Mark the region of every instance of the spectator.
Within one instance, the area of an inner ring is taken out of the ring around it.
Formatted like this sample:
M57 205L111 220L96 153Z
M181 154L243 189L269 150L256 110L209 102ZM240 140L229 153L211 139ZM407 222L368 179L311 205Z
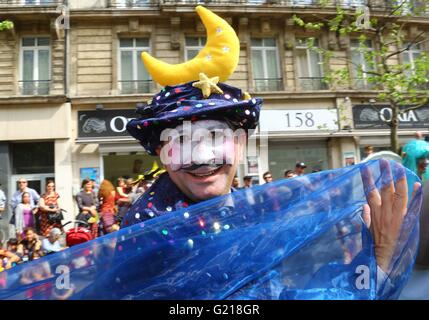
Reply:
M422 132L420 131L416 131L414 135L415 139L420 140L424 140L424 136Z
M124 178L118 178L117 183L115 199L118 207L118 216L122 219L128 210L130 202L130 200L127 193L127 186Z
M239 180L237 176L234 176L232 183L232 188L237 189L239 189Z
M136 180L132 182L132 186L133 186L131 191L128 195L131 204L132 204L142 195L149 189L152 182L145 179L143 175L139 175L139 176Z
M50 230L49 235L47 238L43 239L41 248L43 253L46 255L58 252L62 250L64 250L63 249L60 243L61 230L55 227Z
M23 261L33 260L33 257L39 257L41 254L41 246L42 244L38 237L33 228L26 228L24 231L25 238L19 242L18 248L17 250L23 258Z
M97 198L94 193L92 189L93 185L90 180L84 179L82 182L82 190L76 195L76 199L79 210L79 213L77 217L77 220L85 221L89 224L92 236L95 239L98 235L98 215L97 208L99 204Z
M286 170L284 173L284 178L288 179L296 177L296 175L294 171L289 169L290 170Z
M6 269L6 270L11 268L17 263L20 261L20 258L15 254L7 250L3 250L3 244L4 243L0 242L0 272Z
M30 197L30 202L32 206L33 207L37 207L38 202L40 197L38 193L33 189L28 187L28 183L26 179L22 178L18 180L18 183L19 189L13 194L11 200L10 204L11 206L12 212L14 212L16 207L22 202L22 194L25 192L29 193Z
M423 179L425 173L427 169L428 161L426 158L419 158L417 162L417 174L419 177L419 178Z
M373 146L365 146L364 149L365 158L366 158L370 155L374 153L374 149Z
M13 216L10 223L15 225L15 232L18 239L22 239L24 228L33 228L35 225L35 221L34 216L37 211L37 207L33 207L31 204L31 197L28 192L24 192L22 195L21 203L16 206Z
M95 194L97 194L99 189L97 184L96 181L97 180L91 179L90 180L92 185L92 189Z
M103 229L104 233L110 233L119 230L119 226L117 223L117 211L115 205L115 194L116 196L115 188L111 182L107 180L103 180L100 186L100 190L99 191L98 196L100 203L100 212Z
M252 186L252 177L250 176L246 176L243 178L244 186L243 188L251 188Z
M49 219L49 213L54 213L58 212L61 208L59 198L60 198L59 194L55 190L55 184L53 180L48 180L46 187L46 191L41 197L39 201L40 228L40 234L46 237L49 236L50 231L54 228L62 228L61 221L53 221Z
M305 174L305 170L307 166L302 162L297 162L295 168L295 172L296 176L301 176Z
M268 171L263 174L263 178L266 183L272 182L273 180L272 175L270 171Z
M18 247L19 243L17 239L15 238L10 238L7 243L7 250L12 253L16 255L21 259L22 258L21 253L18 252Z
M5 210L6 206L6 202L7 200L5 194L0 187L0 220L2 219L2 215ZM0 186L1 188L1 183Z

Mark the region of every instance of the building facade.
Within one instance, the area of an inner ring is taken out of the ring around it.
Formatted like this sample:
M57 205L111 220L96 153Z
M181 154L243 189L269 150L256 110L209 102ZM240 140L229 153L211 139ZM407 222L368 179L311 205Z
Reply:
M362 58L354 52L354 39L344 38L327 65L322 63L322 57L306 47L304 40L310 36L316 38L315 45L325 48L332 46L331 32L308 32L294 25L292 15L311 16L315 14L321 17L334 14L334 6L322 7L313 0L230 1L110 0L0 0L0 19L13 20L14 30L0 32L0 182L10 198L19 177L25 176L37 190L42 191L47 179L54 178L71 220L75 212L73 197L79 190L81 180L86 177L114 180L121 176L134 177L152 166L154 158L146 154L142 147L124 131L126 122L136 116L134 109L162 88L152 81L140 59L141 52L146 51L165 62L176 64L193 58L205 44L205 30L194 9L200 2L227 20L237 32L241 46L239 65L227 83L264 99L260 124L254 136L255 150L239 168L238 176L250 175L260 182L264 171L271 170L275 178L281 178L285 169L293 169L296 162L303 161L308 165L308 171L336 168L360 162L364 145L372 145L379 149L389 147L389 132L371 112L371 102L377 94L362 80L358 83L351 79L349 86L332 88L322 80L326 69L348 67L345 57L349 57L359 63ZM410 139L416 130L427 131L428 126L415 114L418 119L399 132L401 143ZM427 15L414 18L407 31L410 37L417 32L429 30ZM346 0L334 3L352 11L365 2L358 0ZM425 44L414 51L429 51L429 47ZM389 108L381 112L388 118ZM379 0L381 8L387 2Z

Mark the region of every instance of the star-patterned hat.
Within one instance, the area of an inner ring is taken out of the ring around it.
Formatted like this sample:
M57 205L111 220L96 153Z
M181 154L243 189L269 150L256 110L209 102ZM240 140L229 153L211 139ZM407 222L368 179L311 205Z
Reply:
M162 130L169 128L174 128L186 121L191 121L204 120L209 119L226 121L232 125L234 129L241 128L245 130L254 129L258 123L262 99L258 98L252 98L248 93L243 92L239 89L223 83L218 83L218 77L210 78L203 74L200 74L200 81L196 81L174 86L167 86L160 92L153 97L146 106L138 108L137 112L140 116L139 118L132 120L127 124L127 129L130 134L138 140L148 153L156 156L156 148L160 146L160 137Z

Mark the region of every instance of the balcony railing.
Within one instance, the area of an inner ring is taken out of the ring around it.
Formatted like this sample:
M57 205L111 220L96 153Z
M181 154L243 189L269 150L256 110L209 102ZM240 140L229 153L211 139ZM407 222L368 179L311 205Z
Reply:
M64 0L0 0L0 7L55 7L61 4L63 4Z
M136 81L119 81L118 83L120 94L137 94L150 93L155 91L155 85L153 81L151 80L140 80Z
M19 85L20 93L23 95L49 95L51 83L51 80L42 80L36 81L31 80L27 81L19 81Z
M328 88L327 84L323 81L324 77L299 77L299 86L301 90L305 91L320 90L324 90L328 89Z
M110 7L127 9L125 8L143 8L157 6L163 1L159 0L110 0Z
M257 92L266 91L283 91L283 82L281 78L260 78L258 79L254 79L254 85L255 89Z

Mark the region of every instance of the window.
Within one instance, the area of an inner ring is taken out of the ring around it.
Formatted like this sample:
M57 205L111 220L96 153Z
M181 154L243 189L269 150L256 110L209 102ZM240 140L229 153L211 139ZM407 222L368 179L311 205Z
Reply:
M188 61L194 58L204 46L206 42L206 38L204 37L186 37L185 40L185 60Z
M277 91L282 90L283 85L280 73L280 66L276 39L272 38L263 38L259 39L251 39L251 54L254 85L256 91Z
M311 173L314 171L324 170L328 169L328 146L326 140L308 141L295 142L275 141L270 140L268 150L269 168L272 174L275 179L284 178L284 170L294 170L297 162L304 162L307 166L305 173Z
M46 37L29 37L22 39L21 58L21 82L20 80L21 88L21 93L24 95L45 95L49 94L50 82L50 73L51 75L50 66L50 38Z
M117 7L142 7L149 6L147 5L151 2L148 0L117 0L116 3Z
M404 51L402 54L403 63L409 65L411 69L405 70L404 74L408 77L410 77L413 73L416 67L416 63L418 59L419 59L423 52L423 48L422 48L421 44L414 44L410 46L409 50ZM428 89L428 85L426 84L420 83L417 87L422 90L426 90ZM405 43L404 48L411 44Z
M410 46L409 50L407 50L402 53L402 58L404 63L406 64L410 64L411 70L415 70L415 66L416 58L417 60L420 56L423 50L422 49L421 44L415 44ZM404 43L404 48L410 45L411 44L407 43L405 45Z
M320 54L315 50L318 46L318 39L314 39L312 46L315 48L308 47L307 39L296 39L296 51L299 85L302 90L319 90L326 89L326 85L323 81L322 59Z
M370 57L369 54L373 49L372 40L366 40L361 47L358 39L352 39L350 49L351 49L352 71L352 76L354 80L354 87L357 89L371 89L371 85L368 80L369 76L367 72L375 69L375 59Z
M366 5L366 1L364 0L342 0L342 2L341 2L344 7L362 7Z
M54 142L32 142L30 143L15 143L11 145L12 161L12 168L13 174L24 174L47 173L54 173Z
M149 39L145 38L129 38L129 39L120 39L120 50L119 57L120 61L119 66L120 70L119 73L119 89L122 94L128 94L149 93L152 89L152 82L148 73L141 59L141 55L143 51L150 52Z
M23 4L28 5L53 5L59 2L57 1L59 0L22 0Z

